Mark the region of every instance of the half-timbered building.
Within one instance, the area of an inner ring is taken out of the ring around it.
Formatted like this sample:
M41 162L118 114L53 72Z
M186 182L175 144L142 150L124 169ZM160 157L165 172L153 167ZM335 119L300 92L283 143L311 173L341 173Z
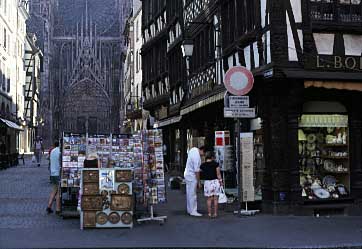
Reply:
M182 4L183 15L179 14L181 1L166 1L166 30L162 31L152 27L152 23L157 23L157 15L144 23L145 40L149 40L144 49L144 55L151 52L153 47L157 52L152 61L143 63L150 73L156 72L152 67L165 69L165 74L159 70L153 78L144 78L145 94L154 98L147 103L166 107L156 119L163 129L176 132L167 138L175 144L179 138L181 142L181 158L185 158L186 147L203 143L212 148L214 142L214 132L218 130L230 130L233 137L234 121L223 117L224 97L223 76L230 67L241 65L252 71L255 79L254 88L249 94L251 106L256 108L256 118L242 121L242 131L254 132L255 162L254 178L255 198L264 212L279 213L310 214L325 212L354 214L358 212L362 193L362 151L361 147L362 119L359 109L361 105L362 53L362 0L356 0L239 0L184 0ZM183 40L193 40L194 47L188 71L179 49ZM161 101L162 94L154 94L164 74L168 100ZM164 59L163 65L152 65L161 61L159 55ZM167 41L152 44L157 39ZM166 46L160 51L157 46ZM153 1L142 1L146 5ZM160 16L161 10L155 12Z

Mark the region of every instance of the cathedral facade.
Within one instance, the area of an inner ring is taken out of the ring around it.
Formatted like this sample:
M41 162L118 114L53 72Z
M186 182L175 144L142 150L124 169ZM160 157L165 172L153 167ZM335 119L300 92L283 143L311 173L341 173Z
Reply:
M122 68L121 59L123 51L122 36L125 18L130 6L129 1L116 0L35 0L31 4L31 18L28 24L30 30L37 33L44 53L44 64L42 98L42 115L44 122L42 137L46 140L52 140L60 136L62 132L93 133L119 133L122 121L120 113L123 107L122 100Z

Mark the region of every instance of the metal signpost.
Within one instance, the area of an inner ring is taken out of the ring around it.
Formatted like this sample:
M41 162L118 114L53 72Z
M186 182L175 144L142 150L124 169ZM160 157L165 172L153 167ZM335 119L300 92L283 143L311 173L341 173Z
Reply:
M260 210L248 210L247 203L247 199L243 198L242 193L243 184L242 181L242 172L241 143L241 132L240 130L241 122L240 118L255 118L255 108L250 108L249 105L250 105L249 96L243 96L250 92L253 86L254 80L253 74L249 70L244 67L238 66L229 69L225 75L224 84L228 92L235 96L228 96L228 94L225 95L225 101L226 105L224 108L224 118L235 118L237 125L236 129L237 137L236 141L237 161L237 172L238 192L239 210L235 212L244 215L253 215ZM246 203L246 209L244 210L241 209L241 201L244 199Z

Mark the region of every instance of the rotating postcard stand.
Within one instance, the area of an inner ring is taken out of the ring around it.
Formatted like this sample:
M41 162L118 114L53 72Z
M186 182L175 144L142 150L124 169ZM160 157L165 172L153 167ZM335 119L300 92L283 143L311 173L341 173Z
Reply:
M154 214L153 205L150 205L150 216L145 218L137 219L137 223L140 224L143 222L152 221L156 221L160 222L160 225L163 225L167 219L167 216L154 216Z
M149 214L150 216L138 219L137 218L137 223L140 224L144 222L153 221L158 221L160 225L164 224L167 219L167 216L155 216L154 211L154 205L160 203L166 203L166 191L164 175L164 163L163 154L162 135L162 131L158 130L149 130L141 132L142 142L142 147L143 153L142 164L143 186L143 199L145 204L149 205Z

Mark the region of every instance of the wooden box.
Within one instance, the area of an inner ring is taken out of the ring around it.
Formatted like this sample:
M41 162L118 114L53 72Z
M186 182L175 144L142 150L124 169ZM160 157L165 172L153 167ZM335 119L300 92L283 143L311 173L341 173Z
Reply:
M82 210L89 211L99 211L103 210L102 200L102 196L100 195L82 195L82 203L81 201Z
M88 228L92 228L96 227L96 212L85 211L84 213L83 211L83 227Z
M86 195L99 195L99 182L95 183L91 182L93 183L84 183L83 186L83 194Z
M90 182L94 183L98 183L99 181L99 171L97 170L83 170L83 183Z
M111 194L111 207L110 205L111 210L120 211L132 211L133 207L133 202L132 195L118 195L113 194L112 196Z
M115 181L118 182L131 182L132 180L132 171L130 170L116 170L115 177Z

